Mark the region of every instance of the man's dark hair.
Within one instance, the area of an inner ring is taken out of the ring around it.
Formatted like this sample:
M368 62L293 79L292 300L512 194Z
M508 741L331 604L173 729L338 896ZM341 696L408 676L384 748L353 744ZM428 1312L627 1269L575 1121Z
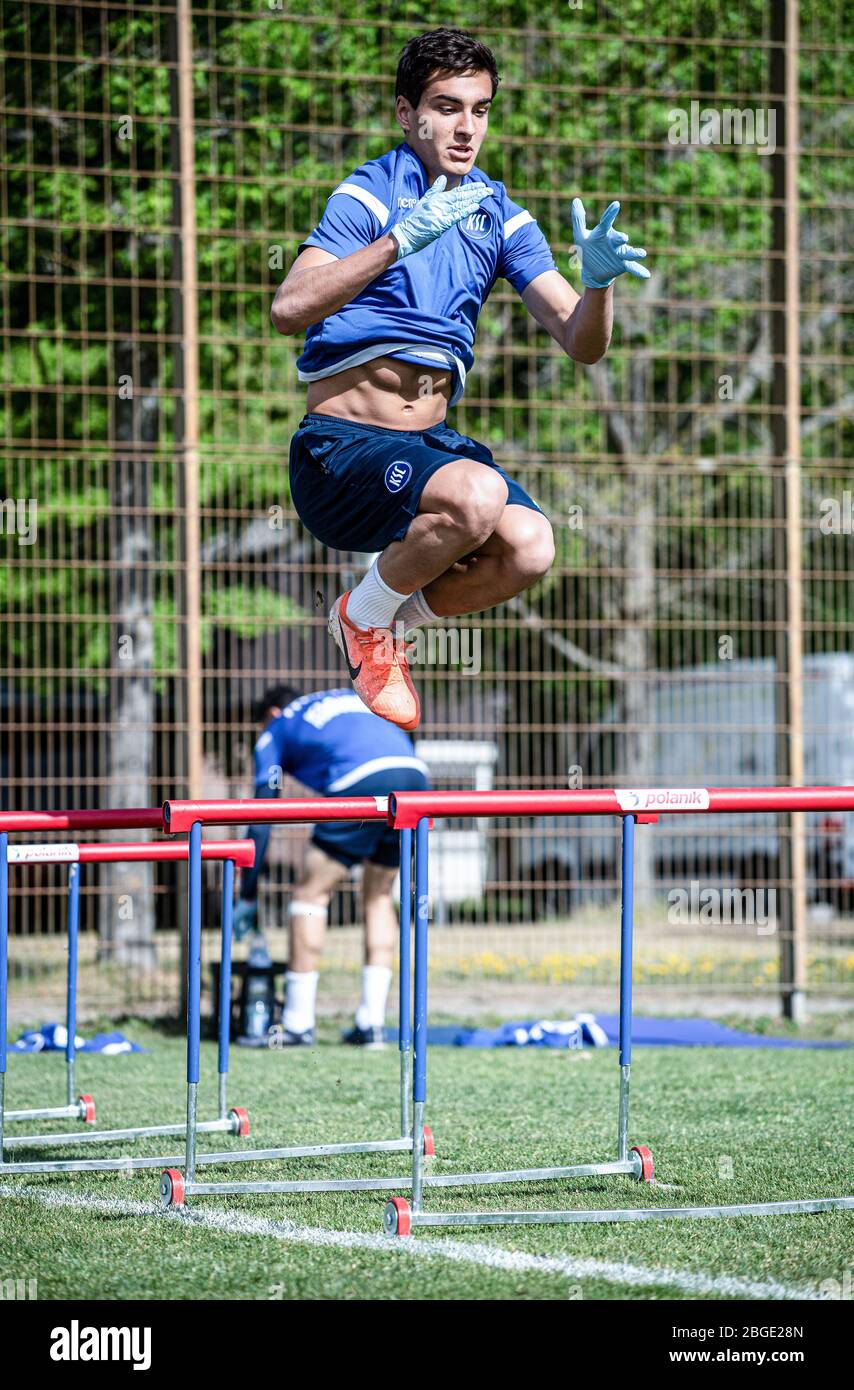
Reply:
M270 687L256 700L253 706L253 717L256 723L264 721L269 712L273 707L283 709L294 700L299 698L300 692L294 688L285 684L278 684Z
M483 71L488 73L492 82L492 95L495 96L500 80L494 55L489 48L462 30L446 27L441 27L412 38L401 51L396 78L396 95L403 95L414 109L418 106L424 89L431 77L439 71L460 75Z

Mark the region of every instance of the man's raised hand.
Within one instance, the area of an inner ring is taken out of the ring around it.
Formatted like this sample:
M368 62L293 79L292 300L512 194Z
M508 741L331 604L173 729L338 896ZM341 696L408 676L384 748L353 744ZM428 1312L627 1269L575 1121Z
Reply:
M613 225L621 204L616 200L609 205L597 226L591 231L587 231L585 209L580 197L572 201L572 217L574 241L580 259L582 284L587 287L600 289L609 287L618 275L627 272L639 278L650 278L650 272L638 262L647 256L646 250L629 245L626 234L614 230Z
M440 175L407 216L389 230L400 246L398 260L420 250L477 209L481 201L492 192L491 187L479 181L461 185L446 192L447 176Z

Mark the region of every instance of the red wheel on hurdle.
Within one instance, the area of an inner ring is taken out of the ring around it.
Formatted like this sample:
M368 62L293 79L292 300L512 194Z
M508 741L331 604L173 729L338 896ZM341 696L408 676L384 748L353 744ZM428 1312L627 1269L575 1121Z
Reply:
M638 1175L638 1180L646 1182L651 1182L654 1177L654 1166L653 1157L649 1148L645 1146L633 1146L631 1150L632 1154L637 1154L640 1160L640 1172Z
M411 1234L411 1209L407 1199L399 1197L394 1197L386 1204L383 1223L385 1233L394 1236L406 1236Z
M424 1142L423 1151L424 1156L433 1156L435 1153L435 1145L432 1131L429 1126L425 1125L423 1129Z
M183 1176L178 1169L167 1169L161 1174L160 1189L161 1204L167 1208L173 1206L183 1206L185 1197Z
M77 1100L81 1107L81 1114L84 1122L88 1124L94 1124L96 1116L95 1103L91 1095L80 1095Z
M229 1112L229 1117L232 1122L232 1132L242 1137L250 1135L250 1122L246 1109L241 1107L233 1107Z

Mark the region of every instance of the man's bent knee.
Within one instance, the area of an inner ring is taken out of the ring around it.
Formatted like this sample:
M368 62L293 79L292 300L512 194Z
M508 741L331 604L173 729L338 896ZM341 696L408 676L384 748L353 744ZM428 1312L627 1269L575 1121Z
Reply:
M555 557L555 544L551 525L541 513L531 512L531 522L521 525L514 538L512 548L507 556L507 566L513 570L521 590L533 586L549 572Z
M480 544L490 536L496 527L507 502L508 492L507 484L500 474L485 465L467 461L459 461L437 471L423 492L419 511L442 515L448 525L458 532L462 541L473 547Z

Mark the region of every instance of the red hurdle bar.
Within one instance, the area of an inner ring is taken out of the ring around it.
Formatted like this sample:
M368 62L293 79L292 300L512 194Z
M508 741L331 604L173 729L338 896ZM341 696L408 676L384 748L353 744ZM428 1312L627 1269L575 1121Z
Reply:
M0 812L0 833L73 830L78 831L116 829L128 830L135 829L163 830L162 807L152 808L130 808L122 810L75 810L8 812Z
M765 787L761 788L665 788L584 790L419 792L392 793L389 798L389 821L396 828L414 828L421 817L546 815L551 814L624 815L629 813L640 816L668 814L746 812L849 811L854 809L854 787Z
M336 797L308 798L276 802L263 798L228 800L165 800L162 809L163 829L170 834L190 831L194 823L243 825L254 823L311 823L342 820L357 821L361 819L375 820L388 813L388 796L370 797Z
M189 842L164 840L157 842L91 842L71 843L57 842L17 846L9 845L9 863L76 862L80 863L123 862L173 862L187 861L189 856ZM202 860L231 860L236 867L253 867L255 857L255 843L247 839L225 841L203 841L201 850ZM74 851L73 855L63 851Z

